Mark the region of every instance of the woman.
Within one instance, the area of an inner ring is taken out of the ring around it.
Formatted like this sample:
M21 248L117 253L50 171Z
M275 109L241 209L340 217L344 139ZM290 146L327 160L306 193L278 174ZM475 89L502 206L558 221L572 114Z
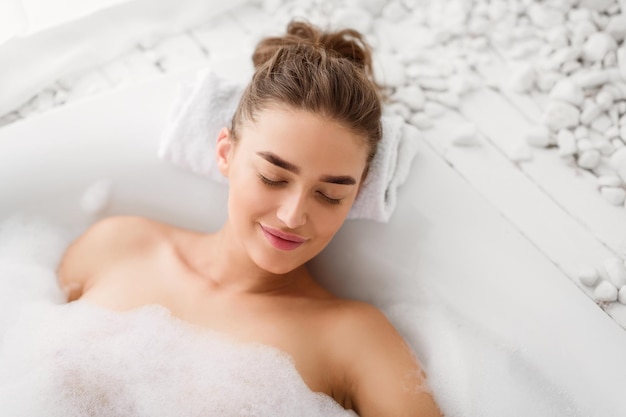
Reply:
M427 388L424 375L406 343L378 309L365 303L340 299L315 283L304 264L321 252L342 225L366 175L381 135L381 107L379 93L372 79L370 50L358 32L348 30L324 34L310 24L291 22L286 36L261 40L253 56L256 71L233 118L231 129L223 128L217 139L217 166L229 181L228 219L220 230L208 235L136 217L110 217L95 224L69 247L58 270L61 285L67 289L70 302L79 298L121 312L149 304L163 305L176 317L229 335L240 342L257 342L275 347L291 355L298 371L311 391L324 393L363 417L396 416L439 416L439 412Z

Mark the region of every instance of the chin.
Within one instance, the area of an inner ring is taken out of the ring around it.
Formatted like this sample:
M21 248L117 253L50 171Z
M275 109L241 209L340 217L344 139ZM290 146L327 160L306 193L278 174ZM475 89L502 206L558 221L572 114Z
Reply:
M258 267L268 272L278 275L287 274L302 266L311 259L317 255L320 251L315 252L312 256L310 252L306 253L299 252L298 250L290 251L280 251L271 247L264 247L252 254L251 258Z
M253 260L258 267L270 273L278 275L282 275L291 272L299 267L305 263L296 262L286 259L276 259L277 257L260 256L261 257L253 258Z

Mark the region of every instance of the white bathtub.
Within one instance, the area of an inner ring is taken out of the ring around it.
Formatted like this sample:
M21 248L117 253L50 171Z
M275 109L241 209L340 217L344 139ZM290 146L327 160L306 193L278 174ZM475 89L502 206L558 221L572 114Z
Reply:
M325 285L340 295L372 301L386 310L415 348L434 382L435 393L449 415L514 416L564 416L569 415L615 417L626 415L623 391L626 386L626 332L619 327L445 163L422 144L409 178L400 193L398 207L389 224L348 220L325 252L313 262L312 269ZM95 220L80 210L79 197L89 185L106 177L114 183L113 203L105 215L128 213L143 215L191 228L208 231L218 228L225 216L226 187L178 170L157 158L157 143L179 80L191 75L181 74L161 78L58 109L0 129L0 221L15 212L41 215L57 224L72 226L85 225Z

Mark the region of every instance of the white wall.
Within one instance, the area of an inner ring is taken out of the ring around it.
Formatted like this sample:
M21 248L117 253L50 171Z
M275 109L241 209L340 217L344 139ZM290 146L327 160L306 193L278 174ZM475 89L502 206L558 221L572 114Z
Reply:
M131 49L140 40L147 37L156 37L177 32L202 24L212 17L237 6L245 0L15 0L0 0L0 43L0 65L0 115L6 114L23 104L39 91L55 82L61 76L102 64Z

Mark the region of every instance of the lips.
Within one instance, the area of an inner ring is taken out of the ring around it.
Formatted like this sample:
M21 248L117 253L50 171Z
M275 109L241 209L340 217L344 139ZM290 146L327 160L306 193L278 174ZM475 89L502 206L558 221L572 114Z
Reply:
M297 235L286 233L274 228L268 226L260 225L264 235L270 244L277 249L287 251L293 250L301 246L307 239Z

